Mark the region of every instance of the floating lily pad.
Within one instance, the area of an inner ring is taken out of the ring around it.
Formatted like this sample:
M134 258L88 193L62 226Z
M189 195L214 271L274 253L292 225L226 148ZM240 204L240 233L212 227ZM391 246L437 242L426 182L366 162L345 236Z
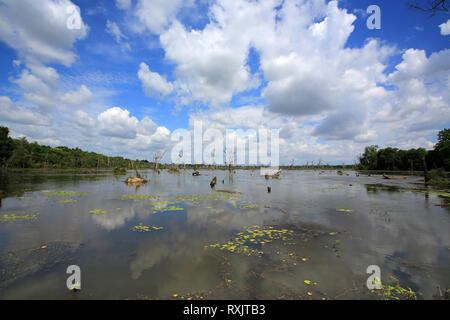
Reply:
M163 228L164 227L148 226L143 225L143 223L139 223L139 225L135 226L132 228L131 229L132 231L141 232L148 232L152 230L162 230Z
M94 214L107 214L107 212L99 209L94 209L96 210L90 210L89 213Z
M5 214L2 216L0 216L0 222L20 221L31 220L35 220L38 216L41 213L37 213L35 214L21 215L9 214Z

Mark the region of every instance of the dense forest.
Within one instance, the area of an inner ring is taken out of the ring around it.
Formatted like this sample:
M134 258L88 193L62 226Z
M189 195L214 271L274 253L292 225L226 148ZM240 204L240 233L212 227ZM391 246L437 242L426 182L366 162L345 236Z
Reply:
M435 145L433 150L426 150L422 148L406 150L400 150L396 148L388 147L380 150L377 145L367 146L363 154L359 158L359 166L361 169L374 170L403 170L420 171L424 170L424 165L425 163L428 169L443 169L450 172L450 129L444 129L438 132L438 141Z
M121 157L110 157L97 153L84 151L78 148L70 148L62 146L53 148L49 146L41 145L35 142L31 143L26 140L26 138L16 139L9 137L9 129L6 127L0 127L0 167L7 168L102 168L112 168L117 167L130 168L148 168L153 167L153 164L146 160L132 160Z

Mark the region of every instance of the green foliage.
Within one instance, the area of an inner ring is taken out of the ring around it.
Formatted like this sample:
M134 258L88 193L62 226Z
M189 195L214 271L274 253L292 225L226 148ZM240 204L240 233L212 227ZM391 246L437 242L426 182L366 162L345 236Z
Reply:
M371 170L383 170L424 171L423 160L425 157L427 169L442 168L450 172L450 129L444 129L438 132L438 141L433 150L428 151L423 148L404 150L400 150L396 148L388 147L380 150L377 145L367 146L365 149L363 154L359 156L359 166L364 169Z
M450 129L444 129L438 132L438 140L433 151L433 157L432 161L434 161L436 167L440 168L444 168L446 171L450 171Z
M360 165L367 169L372 170L372 169L376 169L377 165L377 151L379 147L376 145L371 145L373 146L369 146L365 147L365 151L359 158Z
M153 164L146 160L132 160L121 157L110 157L100 154L92 152L87 152L77 148L72 149L64 146L54 147L40 145L36 142L30 143L25 138L19 139L13 139L9 136L9 129L6 127L0 127L0 167L15 168L96 168L119 168L120 172L128 168L152 168Z
M5 165L7 160L11 157L14 148L13 141L10 137L8 137L9 133L9 129L6 127L0 127L0 166L4 166Z
M429 172L429 176L430 180L429 183L436 185L440 185L444 186L448 184L450 182L449 181L446 176L445 171L441 168L437 169L434 169Z
M385 300L417 300L417 293L410 288L404 288L399 285L399 280L392 276L391 275L385 285L382 284L380 290L375 290L380 297Z
M124 168L119 167L115 167L113 170L113 174L118 175L125 175L126 173L126 169Z

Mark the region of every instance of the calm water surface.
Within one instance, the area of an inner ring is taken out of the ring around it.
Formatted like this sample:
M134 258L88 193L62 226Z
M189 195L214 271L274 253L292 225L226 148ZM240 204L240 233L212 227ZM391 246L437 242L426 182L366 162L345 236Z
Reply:
M123 177L116 177L106 172L92 175L30 172L2 174L0 184L2 195L0 217L39 214L33 219L0 222L0 299L298 299L376 299L380 297L366 288L366 268L370 265L379 265L383 283L391 276L398 279L401 286L419 292L419 299L432 299L438 288L450 288L450 209L438 205L446 199L440 194L412 189L423 188L420 177L409 177L405 180L385 180L378 176L356 176L353 171L339 177L335 171L283 171L280 179L266 179L256 171L238 171L232 176L226 171L201 171L201 176L195 177L187 170L178 175L164 171L157 175L150 171L143 171L149 182L138 187L125 185ZM80 266L82 290L74 293L66 288L66 268L73 264ZM52 191L81 192L85 195L69 196L52 196L45 193ZM141 224L149 227L148 232L137 232L132 228ZM218 182L214 191L208 183L216 175ZM133 195L153 196L138 198Z

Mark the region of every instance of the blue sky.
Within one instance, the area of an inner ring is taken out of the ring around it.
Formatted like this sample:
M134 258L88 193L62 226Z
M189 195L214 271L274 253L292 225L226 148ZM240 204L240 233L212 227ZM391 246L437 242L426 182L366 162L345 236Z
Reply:
M353 163L366 145L433 148L438 130L449 126L450 120L450 55L449 14L439 13L433 16L408 8L407 1L367 1L281 0L255 1L169 0L165 1L123 0L114 1L68 0L18 1L0 0L0 125L8 126L13 136L26 136L29 140L51 145L67 145L107 154L150 159L157 150L169 150L174 144L170 133L179 128L192 129L193 120L202 120L205 126L224 131L228 128L256 129L261 128L280 128L280 147L281 163L289 163L293 158L297 164L319 159L331 163ZM381 8L381 30L368 30L366 7L375 4ZM74 29L66 27L74 5L80 26Z

